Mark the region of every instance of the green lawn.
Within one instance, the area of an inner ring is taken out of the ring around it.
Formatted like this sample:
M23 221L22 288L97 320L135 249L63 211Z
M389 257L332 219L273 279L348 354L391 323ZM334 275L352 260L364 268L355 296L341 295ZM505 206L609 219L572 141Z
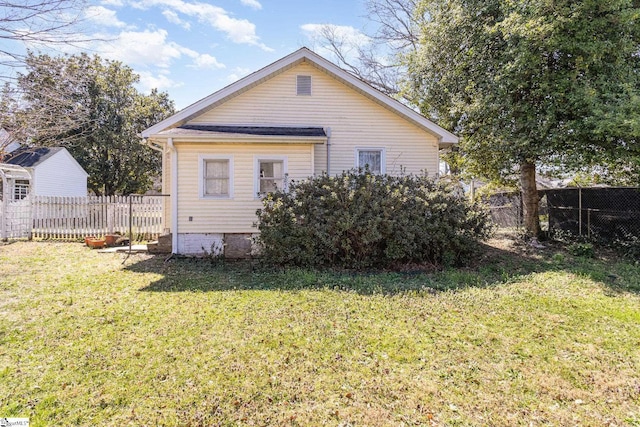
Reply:
M248 264L215 265L210 262L135 255L123 263L124 255L99 254L79 244L21 242L0 246L0 417L30 417L31 426L76 425L300 425L359 426L438 425L620 425L640 426L640 266L608 257L594 259L576 258L555 247L539 253L490 248L471 268L428 273L333 274L299 270L266 272Z

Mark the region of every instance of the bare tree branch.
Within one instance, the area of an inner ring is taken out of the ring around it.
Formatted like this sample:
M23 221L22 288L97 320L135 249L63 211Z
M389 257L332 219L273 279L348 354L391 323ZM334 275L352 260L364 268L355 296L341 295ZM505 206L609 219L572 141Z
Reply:
M371 34L362 33L361 37L355 38L351 35L346 35L339 27L332 25L324 25L317 35L320 46L330 52L337 64L346 70L377 89L389 95L399 98L403 97L399 84L405 72L405 68L401 63L402 55L416 50L419 40L419 29L425 17L420 14L415 0L368 0L367 5L368 19L377 25L375 31Z
M12 70L23 65L28 51L35 51L45 48L59 47L64 45L73 46L96 39L82 34L81 27L86 0L0 0L0 40L4 41L0 45L0 79L14 78Z

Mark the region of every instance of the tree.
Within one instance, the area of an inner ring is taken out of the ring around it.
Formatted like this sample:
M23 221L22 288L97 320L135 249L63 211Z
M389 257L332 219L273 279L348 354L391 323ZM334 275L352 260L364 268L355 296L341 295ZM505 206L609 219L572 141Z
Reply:
M409 98L417 101L424 114L437 118L443 126L462 136L462 146L468 168L482 176L501 180L518 173L523 196L525 226L530 236L537 237L540 231L536 185L536 167L542 164L554 164L566 169L574 169L601 162L613 162L620 158L640 158L640 3L636 0L585 1L559 0L423 0L417 3L416 15L427 17L421 25L421 40L416 50L404 54L409 73L406 88Z
M140 94L134 86L140 78L130 68L117 61L102 60L99 56L81 55L54 57L44 55L30 55L27 59L27 72L18 76L18 86L22 95L16 115L23 124L24 136L36 145L65 146L89 174L88 186L94 193L109 195L142 192L149 188L153 175L159 172L161 161L156 152L141 144L138 134L143 130L173 113L174 107L167 94L154 90L148 95Z
M82 21L81 16L85 4L85 0L0 0L0 38L3 42L0 46L0 77L8 78L12 68L24 65L25 53L25 47L36 49L41 46L49 48L62 45L70 45L81 42L87 39L78 32L78 24Z
M400 84L407 70L400 61L401 54L415 51L420 40L420 29L424 17L417 13L416 0L369 0L365 3L368 18L375 26L375 30L370 34L361 33L361 37L353 37L353 34L345 34L340 27L328 24L323 26L316 35L316 41L320 47L330 52L334 61L340 66L375 88L388 95L401 98L408 93L401 91Z

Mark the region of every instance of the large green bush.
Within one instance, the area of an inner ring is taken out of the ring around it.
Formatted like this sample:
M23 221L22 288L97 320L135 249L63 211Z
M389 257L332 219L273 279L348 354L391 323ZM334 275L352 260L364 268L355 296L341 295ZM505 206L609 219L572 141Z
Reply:
M488 214L485 210L456 195L451 185L422 176L379 176L360 171L350 171L338 176L326 175L298 182L291 182L287 192L279 191L268 194L263 200L263 208L257 211L259 235L258 241L265 261L272 264L311 267L326 266L351 269L390 268L411 264L451 265L465 263L477 248L478 241L488 236L490 230Z

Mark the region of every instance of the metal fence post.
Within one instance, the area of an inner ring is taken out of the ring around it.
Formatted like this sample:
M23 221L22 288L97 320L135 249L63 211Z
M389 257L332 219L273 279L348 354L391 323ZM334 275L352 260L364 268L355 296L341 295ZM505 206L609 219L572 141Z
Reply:
M579 235L582 236L582 190L581 192L582 188L580 187L578 187L579 193Z

